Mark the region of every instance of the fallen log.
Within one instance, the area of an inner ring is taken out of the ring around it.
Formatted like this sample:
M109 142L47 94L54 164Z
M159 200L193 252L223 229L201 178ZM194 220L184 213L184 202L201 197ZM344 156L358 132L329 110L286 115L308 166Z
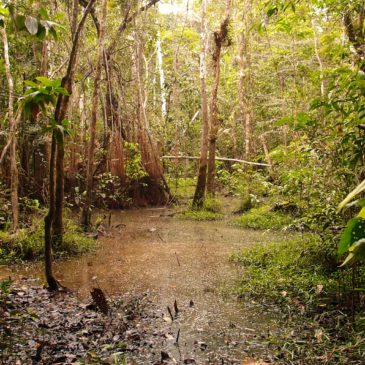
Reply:
M272 165L264 163L260 163L248 161L237 159L232 158L216 157L215 159L219 161L224 161L233 162L251 165L268 167L272 167ZM161 159L183 159L194 160L198 160L201 158L197 156L162 156Z

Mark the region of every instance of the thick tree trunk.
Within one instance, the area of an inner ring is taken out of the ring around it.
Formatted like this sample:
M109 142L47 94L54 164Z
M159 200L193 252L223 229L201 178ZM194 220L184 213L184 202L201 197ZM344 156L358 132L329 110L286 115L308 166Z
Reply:
M197 183L192 205L195 208L201 209L203 205L205 195L208 155L208 141L209 125L208 108L206 84L206 65L207 43L207 35L206 10L206 0L202 0L202 5L201 35L202 45L200 57L200 70L201 92L201 103L202 125L201 148Z
M96 136L96 128L97 116L99 101L99 92L104 53L104 43L105 27L107 11L107 0L103 0L102 5L102 14L100 23L99 40L99 46L97 63L94 82L92 105L92 109L89 134L90 134L89 142L87 166L86 187L86 198L82 212L81 223L86 230L90 228L91 222L91 209L93 193L94 163L95 142Z
M145 203L141 202L143 204L154 204L152 205L165 204L168 200L172 200L173 198L165 179L163 173L162 165L159 156L156 145L150 133L149 129L147 111L147 102L144 91L143 82L142 52L143 52L142 44L136 35L135 68L134 66L137 82L137 98L138 102L137 107L137 136L141 154L141 161L145 170L148 175L143 182L138 182L138 196L143 192ZM143 187L147 184L147 188Z
M211 101L210 108L210 121L209 144L208 176L207 177L207 191L210 195L215 193L215 164L216 144L218 128L218 92L220 77L220 63L222 46L226 42L228 35L228 29L230 18L232 0L227 0L226 4L225 15L220 27L219 31L214 32L214 42L213 57L213 70L214 78Z
M10 146L9 150L10 160L10 170L11 192L12 220L12 230L15 231L18 229L19 219L18 191L19 177L16 154L17 142L16 131L17 133L17 119L14 114L14 81L11 73L8 40L5 26L0 28L2 37L4 52L4 60L6 76L9 90L8 91L8 108L9 132L9 140Z

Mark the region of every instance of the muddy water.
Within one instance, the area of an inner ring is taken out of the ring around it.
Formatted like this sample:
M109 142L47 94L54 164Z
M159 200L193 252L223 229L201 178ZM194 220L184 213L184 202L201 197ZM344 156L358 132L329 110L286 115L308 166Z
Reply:
M100 238L100 247L95 253L65 261L60 261L55 264L55 273L64 285L72 289L83 299L87 298L91 288L98 286L109 295L131 293L148 293L155 307L156 323L151 325L167 333L158 350L144 352L131 356L137 358L137 364L152 364L160 355L160 350L165 351L179 363L191 358L202 364L239 364L245 357L265 353L266 339L268 332L275 329L273 318L248 302L239 301L231 293L232 286L242 273L237 267L229 262L228 257L234 251L253 244L259 244L283 237L278 234L244 230L232 227L225 222L200 222L182 221L170 216L171 211L163 209L147 209L115 212L112 216L112 226L105 236ZM14 268L2 270L2 275L15 274L38 277L43 277L41 266L35 265L25 269ZM167 305L173 310L175 299L179 309L179 314L172 324L170 323ZM179 346L173 344L180 329Z

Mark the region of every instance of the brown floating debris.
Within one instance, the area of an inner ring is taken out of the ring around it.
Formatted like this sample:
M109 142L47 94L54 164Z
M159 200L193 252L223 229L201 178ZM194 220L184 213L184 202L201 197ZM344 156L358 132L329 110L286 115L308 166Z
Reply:
M101 312L105 315L107 315L109 311L109 307L105 296L103 292L100 288L93 288L92 292L91 290L91 295L94 302Z

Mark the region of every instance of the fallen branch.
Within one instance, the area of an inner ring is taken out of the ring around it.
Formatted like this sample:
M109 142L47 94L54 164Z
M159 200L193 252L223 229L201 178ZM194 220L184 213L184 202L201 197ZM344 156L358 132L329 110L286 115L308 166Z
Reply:
M268 167L272 167L272 165L264 163L260 163L248 161L237 159L220 157L216 157L216 160L222 161L226 161L239 163L251 165L262 166ZM199 160L200 158L201 157L193 156L162 156L161 159L182 159L195 160Z

